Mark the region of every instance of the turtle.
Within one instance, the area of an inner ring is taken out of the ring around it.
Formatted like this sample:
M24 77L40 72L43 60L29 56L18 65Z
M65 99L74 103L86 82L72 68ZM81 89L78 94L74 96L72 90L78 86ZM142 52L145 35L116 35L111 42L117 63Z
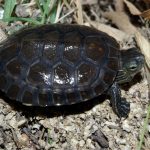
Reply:
M17 101L24 105L31 106L37 106L41 107L70 105L75 104L89 100L93 100L103 94L110 96L110 103L114 112L120 117L127 117L130 111L130 104L125 98L121 97L121 94L119 85L123 83L130 82L137 73L142 69L144 62L144 55L135 46L126 50L120 50L120 47L117 41L112 37L105 33L94 28L82 25L70 24L49 24L47 25L42 25L34 27L26 28L16 33L9 36L5 41L0 44L0 90L5 93L8 98L12 100Z

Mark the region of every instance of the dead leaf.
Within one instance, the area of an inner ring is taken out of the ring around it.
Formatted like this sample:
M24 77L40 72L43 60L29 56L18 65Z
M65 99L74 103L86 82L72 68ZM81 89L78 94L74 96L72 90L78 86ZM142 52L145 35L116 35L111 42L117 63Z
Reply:
M136 30L135 26L132 25L130 21L128 16L123 12L117 12L119 11L115 12L114 11L110 12L107 12L103 13L104 16L111 20L112 20L112 22L118 26L118 28L129 34L133 34L135 33L137 29Z
M144 36L142 36L140 32L136 32L135 35L135 37L137 44L141 50L145 57L145 60L148 67L150 70L150 43L147 39L146 40Z
M136 6L127 0L124 0L124 2L128 8L131 14L134 15L140 15L141 13L141 11L140 10L136 8Z
M126 33L118 29L112 27L105 24L99 23L101 22L91 21L91 20L84 11L83 13L84 17L87 19L88 24L86 23L87 24L84 24L89 26L90 25L101 31L106 33L114 38L118 41L122 41L130 36Z
M128 7L131 14L134 15L138 15L144 17L146 19L150 19L150 9L146 10L147 11L142 12L138 9L137 9L135 5L134 5L130 2L128 0L124 0L124 2L127 6Z
M150 19L150 9L149 9L145 11L140 14L140 16L144 17L146 19Z
M120 30L107 25L97 22L91 22L91 25L95 27L97 29L101 31L106 33L114 38L118 41L123 41L125 39L129 38L129 35L126 33Z
M77 19L78 24L84 25L83 24L83 12L81 2L81 0L76 0L77 11L78 21Z
M82 5L86 5L89 4L87 5L97 4L98 2L98 0L82 0Z
M150 2L150 0L142 0L147 4L149 4Z
M124 5L123 0L115 0L115 9L117 12L121 12L124 11Z

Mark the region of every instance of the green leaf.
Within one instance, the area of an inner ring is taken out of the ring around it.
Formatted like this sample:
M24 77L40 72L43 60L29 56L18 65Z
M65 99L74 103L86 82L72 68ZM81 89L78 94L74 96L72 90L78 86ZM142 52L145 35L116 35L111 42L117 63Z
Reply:
M16 4L16 0L5 0L4 8L4 12L3 21L4 21L8 20L5 18L10 18L14 9L14 8Z

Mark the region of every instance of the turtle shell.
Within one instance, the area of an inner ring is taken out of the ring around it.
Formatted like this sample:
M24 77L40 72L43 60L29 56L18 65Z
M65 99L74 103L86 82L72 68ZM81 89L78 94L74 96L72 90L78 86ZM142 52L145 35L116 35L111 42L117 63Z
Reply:
M20 102L26 105L41 106L66 105L72 104L88 100L100 95L110 87L114 81L120 66L119 63L119 47L116 41L105 33L89 27L76 25L68 25L56 24L54 25L43 25L38 27L25 29L9 37L6 41L1 44L0 51L0 88L9 98Z

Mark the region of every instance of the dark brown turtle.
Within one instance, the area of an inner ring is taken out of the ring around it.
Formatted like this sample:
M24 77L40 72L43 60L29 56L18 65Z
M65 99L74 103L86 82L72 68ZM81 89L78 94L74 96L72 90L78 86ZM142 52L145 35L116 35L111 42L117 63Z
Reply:
M76 25L67 25L55 24L53 25L45 25L38 27L26 29L16 34L9 37L6 41L1 44L0 51L0 89L11 99L21 102L22 104L36 106L48 106L69 105L85 101L93 98L105 93L110 95L112 107L115 113L120 117L125 117L129 114L130 107L129 103L125 101L125 99L121 98L120 89L117 83L129 82L137 72L141 70L144 62L144 58L142 54L134 48L128 50L120 51L119 46L116 41L105 33L89 27Z

